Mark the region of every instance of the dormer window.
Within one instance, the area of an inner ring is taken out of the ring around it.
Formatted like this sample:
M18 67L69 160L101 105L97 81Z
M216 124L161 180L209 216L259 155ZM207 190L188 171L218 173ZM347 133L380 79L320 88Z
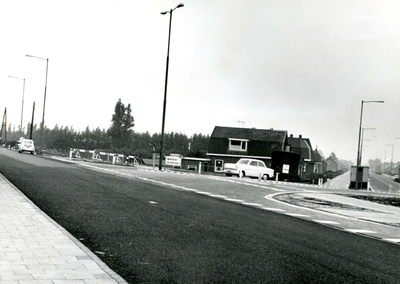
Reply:
M234 151L247 151L247 147L249 140L245 139L241 139L231 138L229 140L229 150Z

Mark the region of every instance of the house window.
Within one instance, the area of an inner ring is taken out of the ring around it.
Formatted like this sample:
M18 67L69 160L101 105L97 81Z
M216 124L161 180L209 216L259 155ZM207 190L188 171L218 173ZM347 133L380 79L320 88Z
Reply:
M234 151L247 151L247 148L248 140L240 139L229 139L229 150Z
M197 169L198 168L194 165L189 165L187 166L188 170L192 170L196 171Z

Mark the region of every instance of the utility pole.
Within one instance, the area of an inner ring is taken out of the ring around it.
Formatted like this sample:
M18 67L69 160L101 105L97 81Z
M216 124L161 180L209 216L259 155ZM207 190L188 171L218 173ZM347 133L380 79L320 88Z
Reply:
M33 130L34 117L35 107L35 102L33 102L32 118L30 128L30 140L32 140Z
M7 123L6 119L7 113L7 109L6 107L3 115L3 117L2 124L0 132L0 140L2 136L3 127L5 131L5 140L4 144L8 143L7 142Z

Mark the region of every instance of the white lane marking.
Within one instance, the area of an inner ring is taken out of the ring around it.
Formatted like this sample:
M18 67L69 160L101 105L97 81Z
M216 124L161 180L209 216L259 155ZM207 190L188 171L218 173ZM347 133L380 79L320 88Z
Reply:
M245 202L241 204L251 206L256 206L261 207L265 205L254 203L249 203Z
M340 223L332 221L324 220L314 220L312 221L324 224L340 224Z
M202 191L196 191L198 190L194 191L199 194L211 196L212 194L208 192Z
M360 229L345 229L345 231L348 231L354 233L363 233L365 234L370 233L374 234L372 233L376 233L376 232L368 230Z
M262 209L270 211L285 212L285 210L276 208L264 207L262 207Z
M397 243L400 243L400 239L383 239L383 240Z
M310 216L308 215L303 214L291 213L284 213L287 215L295 217L303 217L310 218Z
M210 196L215 198L219 198L226 199L226 196L222 195L215 194L211 194Z
M244 201L240 199L226 198L224 199L227 201L236 202L243 203Z

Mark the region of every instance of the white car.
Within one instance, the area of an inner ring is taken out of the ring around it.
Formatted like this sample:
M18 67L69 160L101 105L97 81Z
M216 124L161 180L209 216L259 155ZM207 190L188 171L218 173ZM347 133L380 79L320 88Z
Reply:
M18 144L18 151L19 153L26 152L31 152L29 153L34 154L35 150L34 141L29 139L20 139L19 143Z
M255 159L241 158L236 164L230 163L226 163L224 166L224 172L226 176L230 176L235 175L239 176L241 178L245 176L256 178L260 177L266 180L274 177L274 170L270 168L266 167L265 163L263 161Z

